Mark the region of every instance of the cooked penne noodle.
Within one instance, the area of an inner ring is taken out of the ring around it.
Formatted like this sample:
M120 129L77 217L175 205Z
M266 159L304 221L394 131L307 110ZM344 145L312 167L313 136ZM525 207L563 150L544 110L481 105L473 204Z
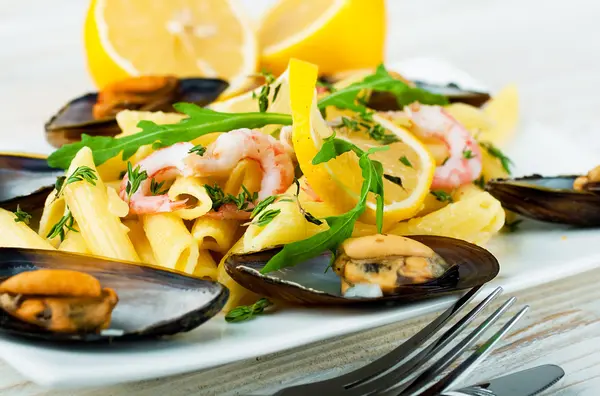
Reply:
M49 242L38 234L24 223L15 221L16 217L14 213L1 208L0 209L0 228L2 231L0 234L0 247L14 247L36 249L40 249L53 250L54 248Z
M114 189L115 191L119 192L121 187L121 183L122 181L120 180L104 181L104 179L101 180L103 180L105 185L107 188L110 187Z
M176 211L175 214L186 220L192 220L204 215L212 209L212 201L204 186L207 182L204 179L192 177L178 177L168 191L168 195L171 200L175 201L187 199L187 208Z
M139 261L139 258L127 234L127 230L122 224L119 217L109 211L109 200L106 188L99 178L94 185L84 180L65 185L63 194L68 207L80 228L81 233L91 253L120 260L131 261ZM73 160L67 172L67 177L71 174L80 166L87 166L96 171L91 150L85 146L77 154Z
M200 217L195 222L191 230L192 235L199 245L199 249L214 251L224 253L228 251L235 242L236 232L240 224L240 222L236 220L223 220L206 217Z
M205 250L200 250L199 253L198 261L192 275L202 278L207 278L213 280L217 280L217 265L214 259L211 255L209 251Z
M238 195L242 191L242 185L250 192L259 192L262 178L262 170L256 161L248 159L245 159L240 161L232 171L226 182L224 189L223 189L226 194Z
M146 235L141 221L134 220L130 219L131 220L124 220L123 223L129 230L129 237L140 259L143 263L150 264L156 264L156 260L151 246L149 241Z
M58 250L68 252L84 254L91 254L84 239L80 232L76 232L69 230L66 234L64 241L62 241L58 249ZM78 226L73 228L78 229Z
M198 245L187 229L182 219L174 214L170 213L161 213L157 214L147 215L142 216L143 227L150 244L158 265L192 274L198 261L199 253Z
M129 205L124 201L120 198L116 190L108 185L107 190L108 204L108 208L109 212L118 217L122 218L127 216L129 212Z
M57 193L56 189L49 194L46 200L38 230L38 234L43 238L47 239L48 236L53 226L61 219L65 212L66 204L63 196L55 199ZM55 237L47 240L55 247L58 247L61 241L59 237Z
M192 144L196 146L197 145L201 145L205 147L212 143L218 138L221 133L219 132L215 132L217 133L210 133L199 137L191 141Z

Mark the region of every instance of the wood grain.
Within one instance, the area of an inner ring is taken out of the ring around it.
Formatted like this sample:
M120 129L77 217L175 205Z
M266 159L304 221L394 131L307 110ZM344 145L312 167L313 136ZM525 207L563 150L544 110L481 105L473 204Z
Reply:
M389 37L387 45L388 60L418 56L434 56L447 59L497 89L509 82L516 82L520 88L524 117L567 131L573 139L598 152L600 147L597 131L600 120L597 96L600 80L599 32L600 3L587 0L389 0ZM0 1L0 117L5 132L0 134L0 150L47 152L50 148L42 139L42 124L62 103L92 87L85 68L81 39L86 1L62 0L43 2L36 0L21 0L17 2ZM297 349L192 374L103 388L74 391L46 390L25 380L11 368L0 362L0 394L9 396L202 395L237 395L255 392L266 393L288 384L325 378L367 363L393 348L431 320L432 315ZM470 379L473 381L540 364L552 363L561 365L568 374L545 395L596 395L600 386L600 303L600 271L594 271L515 294L519 299L512 312L527 303L532 308L520 325ZM256 12L257 0L245 0ZM540 155L544 149L532 147L532 155ZM274 2L263 0L260 5Z

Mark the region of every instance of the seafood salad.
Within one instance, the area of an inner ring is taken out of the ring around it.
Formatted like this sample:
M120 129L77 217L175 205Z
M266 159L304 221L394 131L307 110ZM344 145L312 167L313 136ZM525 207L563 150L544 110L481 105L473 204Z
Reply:
M230 290L225 309L232 321L240 321L262 311L270 304L263 297L287 299L277 288L266 291L248 277L274 280L275 275L310 267L307 263L320 260L319 271L338 280L329 293L339 299L384 298L414 286L434 282L456 286L455 252L474 252L480 262L488 260L490 273L497 272L497 261L481 247L503 228L507 220L502 204L484 189L488 180L509 177L511 163L494 142L504 133L501 129L515 129L502 120L506 108L517 108L514 86L475 105L471 99L479 94L412 82L380 65L376 70L319 77L316 65L293 59L281 76L264 76L265 84L253 90L203 107L184 101L173 104L173 111L147 111L138 102L133 110L111 102L109 92L98 96L103 100L85 108L110 117L118 126L118 134L94 133L96 125L91 122L88 134L80 123L81 140L73 139L69 128L52 131L58 149L47 158L49 167L66 171L48 191L38 217L25 203L27 197L16 197L0 208L0 247L68 252L148 265L220 283ZM152 79L136 78L108 88L160 103L160 95L152 91ZM169 92L173 90L159 83L154 89ZM247 264L231 265L233 257Z

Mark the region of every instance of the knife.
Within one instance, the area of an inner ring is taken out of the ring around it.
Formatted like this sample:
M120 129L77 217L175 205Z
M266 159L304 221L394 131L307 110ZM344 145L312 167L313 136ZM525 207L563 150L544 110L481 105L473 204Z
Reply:
M510 374L494 379L456 390L443 392L444 396L474 395L489 396L534 396L544 391L556 383L563 377L565 373L563 369L556 365L543 365Z

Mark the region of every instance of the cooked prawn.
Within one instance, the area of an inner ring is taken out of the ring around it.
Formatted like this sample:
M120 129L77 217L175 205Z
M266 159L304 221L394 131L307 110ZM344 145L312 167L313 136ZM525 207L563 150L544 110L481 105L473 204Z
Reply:
M449 190L474 181L480 176L482 169L482 154L478 143L468 130L439 106L422 105L417 102L403 109L411 122L413 132L425 138L436 138L442 140L448 148L449 156L445 163L436 168L432 184L432 189L440 189Z
M207 149L206 153L202 157L194 154L185 157L185 174L199 176L215 176L228 174L240 160L247 158L258 162L263 172L260 190L257 195L261 200L275 194L283 193L292 184L294 176L294 167L292 161L283 144L271 136L258 131L243 128L231 131L220 135Z
M127 188L129 181L128 175L126 173L120 185L120 198L129 203L130 213L137 214L150 214L155 213L170 212L185 208L187 200L171 201L167 194L159 195L150 195L150 188L152 179L158 182L173 179L183 173L184 167L184 160L188 155L189 150L194 146L190 143L178 143L171 146L156 151L135 165L140 168L140 172L145 171L148 176L145 180L141 182L139 188L128 199Z
M215 211L210 211L203 216L210 218L221 220L249 220L251 215L251 211L254 206L250 205L246 208L250 210L239 210L236 204L228 203L221 206Z

